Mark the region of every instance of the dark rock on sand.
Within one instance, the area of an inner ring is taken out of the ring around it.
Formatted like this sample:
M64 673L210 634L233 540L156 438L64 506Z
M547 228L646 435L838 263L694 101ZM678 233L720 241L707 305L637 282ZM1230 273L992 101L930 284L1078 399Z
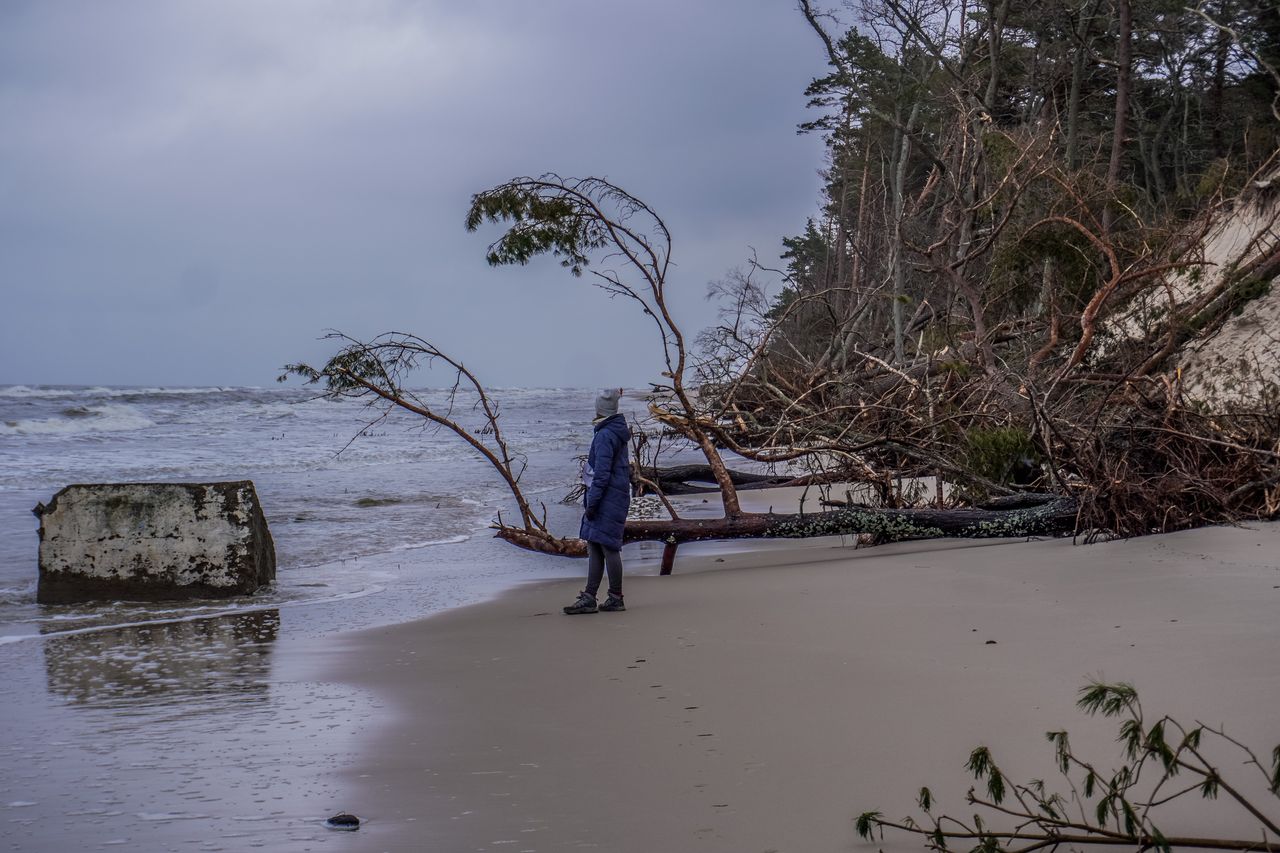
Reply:
M340 813L329 818L325 824L331 828L350 831L359 829L360 824L360 819L354 815L347 813Z

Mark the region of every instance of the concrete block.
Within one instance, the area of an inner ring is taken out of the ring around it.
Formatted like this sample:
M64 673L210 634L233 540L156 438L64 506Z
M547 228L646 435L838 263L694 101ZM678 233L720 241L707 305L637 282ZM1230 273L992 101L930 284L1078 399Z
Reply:
M40 504L33 510L40 519L39 576L37 599L40 603L62 603L99 599L160 600L244 595L272 582L275 577L275 548L252 481L210 483L146 483L70 485L59 491L47 505Z

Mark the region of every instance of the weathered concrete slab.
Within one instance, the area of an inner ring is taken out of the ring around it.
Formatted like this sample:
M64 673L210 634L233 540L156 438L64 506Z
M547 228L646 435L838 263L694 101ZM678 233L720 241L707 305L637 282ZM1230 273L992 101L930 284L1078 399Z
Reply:
M40 603L63 603L96 599L152 600L231 596L251 593L275 579L275 548L252 481L211 483L146 483L70 485L58 492L47 505L40 504L33 510L40 519L39 574L37 598Z

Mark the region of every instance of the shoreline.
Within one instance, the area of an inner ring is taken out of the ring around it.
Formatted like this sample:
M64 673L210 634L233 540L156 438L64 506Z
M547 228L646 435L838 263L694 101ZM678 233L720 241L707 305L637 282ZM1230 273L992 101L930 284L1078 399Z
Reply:
M942 806L965 813L963 763L971 747L987 742L1013 779L1056 778L1043 731L1066 727L1083 753L1112 763L1114 727L1075 711L1076 690L1092 677L1135 682L1150 712L1219 723L1262 755L1280 738L1271 710L1280 696L1280 670L1272 663L1280 638L1273 615L1280 598L1280 524L1212 528L1084 546L1063 539L1027 542L908 542L862 550L765 548L729 555L685 556L672 577L628 576L628 612L566 617L559 612L581 581L530 581L487 601L412 622L341 635L327 675L379 698L386 708L381 726L367 728L354 764L341 771L342 808L367 821L348 849L602 850L868 850L853 833L852 816L875 807L894 817L911 812L920 785L929 784ZM1177 819L1196 820L1197 833L1256 837L1256 827L1226 802L1174 811ZM877 847L922 850L916 838L894 836Z

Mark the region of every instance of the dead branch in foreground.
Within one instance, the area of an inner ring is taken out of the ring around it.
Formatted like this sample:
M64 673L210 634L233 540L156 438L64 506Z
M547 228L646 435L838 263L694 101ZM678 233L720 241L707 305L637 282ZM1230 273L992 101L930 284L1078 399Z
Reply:
M383 335L366 344L338 332L329 336L347 343L322 369L300 364L287 366L285 375L301 376L311 383L325 385L325 396L363 400L386 416L395 407L409 411L455 433L486 459L503 479L518 507L521 523L518 527L498 519L494 525L497 537L525 549L560 556L586 556L585 543L578 539L557 537L547 529L544 512L536 514L520 486L522 460L508 448L498 423L499 408L471 372L421 337L399 333ZM674 547L686 542L737 538L802 538L820 536L872 534L885 541L915 538L959 537L972 538L1017 537L1061 534L1075 528L1076 504L1071 498L1051 495L1026 496L1018 506L987 509L903 509L851 507L815 513L739 513L715 519L632 520L625 525L624 542L662 541L674 556ZM441 361L455 371L455 392L463 382L473 388L486 424L479 437L451 417L451 409L440 413L403 385L407 374L422 363ZM689 478L712 473L702 465L676 469L672 476ZM748 482L761 475L739 475Z
M984 745L972 750L966 767L976 781L985 782L985 796L970 788L965 799L1003 823L999 828L988 826L980 813L969 819L934 813L934 797L928 786L921 789L917 802L927 819L887 820L880 811L867 811L856 818L856 830L865 839L883 838L885 828L922 835L927 849L949 853L951 841L974 842L973 853L1023 853L1062 846L1121 846L1167 853L1175 847L1280 853L1280 818L1252 801L1238 781L1225 779L1209 756L1209 745L1234 749L1245 767L1253 766L1269 794L1280 797L1280 745L1273 748L1269 770L1249 748L1227 735L1224 730L1198 722L1190 728L1166 715L1148 724L1134 686L1124 683L1093 683L1082 688L1078 706L1089 715L1120 719L1119 741L1124 747L1125 763L1109 773L1075 755L1067 731L1047 731L1046 738L1054 746L1056 767L1067 782L1067 794L1050 792L1040 779L1019 785L1010 781ZM1196 794L1206 799L1230 799L1259 826L1260 836L1252 839L1210 838L1165 834L1155 822L1157 811L1163 817L1169 803Z

